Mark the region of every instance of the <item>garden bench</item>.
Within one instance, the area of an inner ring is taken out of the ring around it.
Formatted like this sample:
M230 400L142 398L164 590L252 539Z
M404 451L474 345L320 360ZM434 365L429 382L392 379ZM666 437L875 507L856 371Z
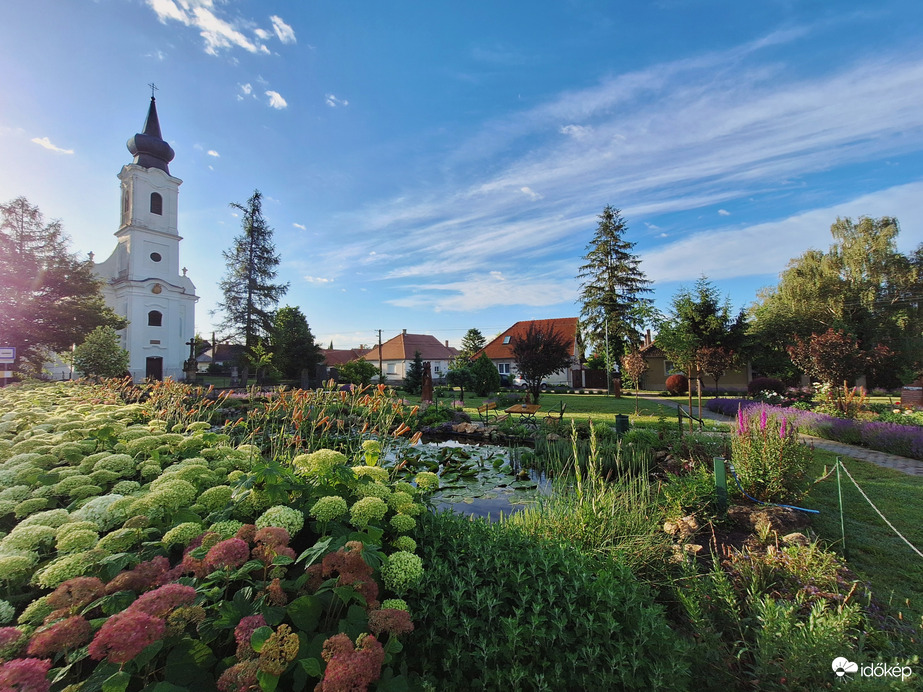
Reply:
M566 404L562 401L558 410L552 410L546 415L544 420L550 422L563 420L563 416L566 408Z
M497 407L496 402L489 402L477 408L478 413L481 420L486 423L490 423L491 419L490 414L491 411L496 411ZM501 415L495 414L494 418L494 422L500 422L509 417L507 414Z

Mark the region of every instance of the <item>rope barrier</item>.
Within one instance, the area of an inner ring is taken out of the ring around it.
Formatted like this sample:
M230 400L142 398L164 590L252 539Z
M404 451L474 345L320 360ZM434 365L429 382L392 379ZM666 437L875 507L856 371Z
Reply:
M848 470L838 458L837 463L843 470L861 494L880 517L895 533L903 541L919 556L923 559L923 553L918 549L894 527L891 523L874 504L851 475Z

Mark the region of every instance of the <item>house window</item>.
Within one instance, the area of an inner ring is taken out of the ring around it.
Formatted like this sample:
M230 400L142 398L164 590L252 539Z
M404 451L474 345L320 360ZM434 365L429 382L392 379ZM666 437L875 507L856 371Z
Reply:
M502 343L505 345L506 345L510 344L511 340L511 335L507 335L506 337L505 335Z
M510 363L498 363L497 366L500 375L510 375Z
M664 374L667 376L674 374L685 374L684 370L677 367L672 361L666 360L664 362Z
M158 327L162 326L162 312L155 310L153 310L148 313L148 325Z
M162 196L158 193L154 192L155 193L151 193L150 200L150 209L152 214L162 215L163 211L163 200Z
M388 363L386 367L387 374L396 374L396 363Z
M153 262L157 263L161 261L162 261L162 257L160 253L155 252L151 252L153 253L150 253L150 258Z

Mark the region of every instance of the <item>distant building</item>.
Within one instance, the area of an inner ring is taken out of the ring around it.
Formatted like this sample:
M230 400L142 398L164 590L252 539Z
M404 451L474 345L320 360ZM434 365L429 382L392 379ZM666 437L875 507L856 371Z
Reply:
M409 334L404 329L402 333L381 344L381 356L379 360L379 349L377 345L362 357L376 366L381 362L386 382L390 384L402 383L406 376L409 366L413 362L416 352L420 351L423 361L431 363L431 374L435 382L445 377L450 362L458 354L458 350L449 346L447 341L443 343L431 335Z
M531 325L544 329L551 328L562 336L568 344L572 361L570 367L545 378L544 382L551 385L563 384L572 387L583 387L580 363L582 355L578 339L578 317L523 321L519 321L488 343L476 356L485 353L492 362L496 365L504 383L508 383L518 374L513 353L513 344L517 338L524 337Z
M648 370L641 376L641 388L648 390L662 391L666 389L666 378L673 374L686 374L680 365L673 363L656 345L656 341L652 339L650 330L648 330L640 351L648 366ZM719 379L718 386L721 391L734 391L745 392L749 383L753 378L752 368L749 362L731 369ZM702 392L714 391L715 383L713 378L702 375Z
M134 158L118 175L121 185L121 220L115 249L109 258L95 266L95 272L104 281L103 294L106 302L114 311L128 320L128 326L120 332L123 346L130 353L129 370L133 380L170 378L184 379L183 366L189 355L188 341L195 335L195 285L179 267L178 192L182 181L170 174L168 165L174 157L174 151L162 137L154 97L152 96L143 131L128 139L127 148Z

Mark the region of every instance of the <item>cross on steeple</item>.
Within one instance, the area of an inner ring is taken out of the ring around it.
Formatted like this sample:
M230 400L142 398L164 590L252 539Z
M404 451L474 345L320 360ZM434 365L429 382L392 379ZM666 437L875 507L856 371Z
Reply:
M154 91L159 89L153 82L148 84L152 91L152 100L154 97Z

